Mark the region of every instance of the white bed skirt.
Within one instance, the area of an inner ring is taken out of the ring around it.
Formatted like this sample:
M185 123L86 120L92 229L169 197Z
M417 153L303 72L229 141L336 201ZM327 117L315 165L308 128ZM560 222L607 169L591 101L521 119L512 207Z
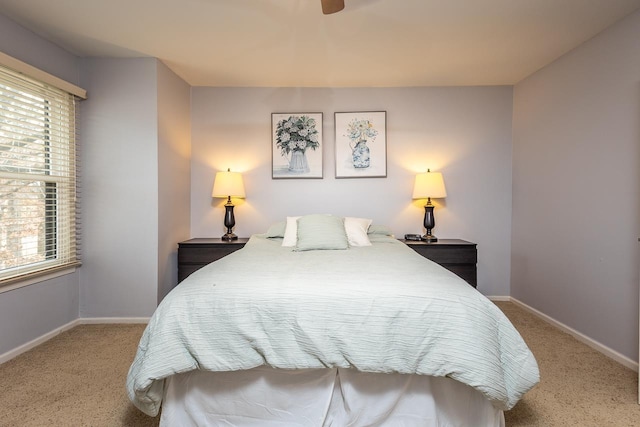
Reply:
M211 426L246 426L265 427L312 426L337 427L384 426L457 427L468 426L505 427L503 412L497 409L479 392L468 386L448 378L413 375L364 373L347 369L278 370L268 367L259 367L251 370L231 372L216 372L196 371L175 375L166 380L160 425L164 427Z

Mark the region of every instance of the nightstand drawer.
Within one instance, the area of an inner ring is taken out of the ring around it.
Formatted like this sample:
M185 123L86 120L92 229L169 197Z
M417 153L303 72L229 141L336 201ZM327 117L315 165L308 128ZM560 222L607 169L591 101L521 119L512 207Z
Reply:
M182 264L179 266L178 273L178 282L184 281L183 280L194 272L207 265L208 264Z
M436 242L400 240L424 257L437 263L462 278L470 284L475 287L477 286L477 245L474 243L457 239L440 239Z
M476 265L464 264L439 264L448 270L459 276L470 284L475 287L477 286L477 269Z
M215 247L198 247L194 246L180 247L178 254L178 264L208 264L234 252L244 246L242 245L230 245L221 248Z
M180 282L194 272L208 264L218 260L240 249L242 249L249 239L245 238L229 241L224 241L218 238L195 238L178 243L178 282Z
M464 264L477 263L477 252L475 247L442 246L438 247L432 246L421 246L411 245L412 249L419 253L423 256L439 264Z

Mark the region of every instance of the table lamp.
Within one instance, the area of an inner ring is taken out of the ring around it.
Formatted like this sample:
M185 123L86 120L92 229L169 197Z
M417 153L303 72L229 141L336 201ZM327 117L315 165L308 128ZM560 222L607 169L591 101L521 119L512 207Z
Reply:
M446 197L446 191L443 179L442 174L438 172L432 172L428 169L426 173L417 174L416 176L413 194L413 199L428 199L425 207L424 226L427 233L421 238L428 242L436 242L439 240L432 233L432 229L435 227L434 208L430 198L442 198Z
M242 176L239 172L231 172L229 168L227 171L221 171L216 173L212 193L212 197L219 198L227 198L227 202L225 205L225 210L224 225L228 230L221 238L226 241L236 240L238 237L231 231L235 224L234 211L233 213L234 206L230 197L245 198L245 193Z

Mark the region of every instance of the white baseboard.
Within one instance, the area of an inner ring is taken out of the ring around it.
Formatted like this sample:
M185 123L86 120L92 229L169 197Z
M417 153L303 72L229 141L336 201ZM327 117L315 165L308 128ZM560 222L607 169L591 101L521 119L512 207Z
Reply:
M488 296L486 297L492 301L496 301L509 302L511 301L511 297L507 296Z
M555 327L571 335L579 341L628 368L637 372L639 368L639 363L620 353L598 342L576 330L562 323L532 307L512 297L507 297L509 302L510 301L527 311L531 313ZM494 299L497 301L505 301L501 299Z
M105 318L78 318L49 332L5 353L0 355L0 365L16 357L53 338L61 333L71 329L76 326L84 324L147 324L150 318L117 318L107 317Z
M0 356L0 364L4 363L23 353L24 353L41 344L53 338L61 333L70 329L80 324L80 319L76 319L49 332L16 348L5 353Z

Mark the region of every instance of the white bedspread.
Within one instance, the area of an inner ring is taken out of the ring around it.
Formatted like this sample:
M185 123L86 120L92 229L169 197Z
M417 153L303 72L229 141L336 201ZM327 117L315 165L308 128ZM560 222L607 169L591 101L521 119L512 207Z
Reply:
M244 248L195 272L172 291L157 308L142 337L127 379L128 396L136 406L149 415L158 414L163 395L164 377L193 370L226 371L244 370L264 365L282 369L351 368L364 372L399 373L450 377L477 389L499 409L509 409L540 380L536 361L517 331L494 304L458 277L390 237L376 237L373 245L340 251L293 252L291 248L281 247L281 241L254 235Z

